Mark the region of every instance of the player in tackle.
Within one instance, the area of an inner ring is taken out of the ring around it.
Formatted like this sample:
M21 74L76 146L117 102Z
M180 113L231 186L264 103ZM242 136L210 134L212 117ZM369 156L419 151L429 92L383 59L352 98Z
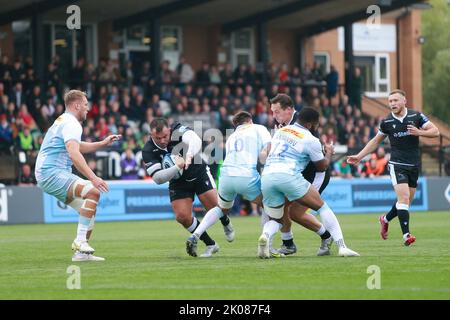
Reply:
M219 179L218 198L218 205L208 211L199 226L187 240L186 245L187 254L197 257L197 245L198 241L204 232L218 221L222 217L227 215L233 206L235 197L239 194L251 202L262 205L262 199L260 183L260 175L257 170L258 158L263 163L270 149L271 136L266 127L257 124L253 124L251 114L245 111L241 111L234 116L232 121L236 131L226 140L226 156L222 165ZM280 254L272 250L271 255L278 255Z
M145 164L147 173L151 176L154 182L158 184L169 182L169 192L170 200L176 219L188 232L193 233L200 224L199 220L191 215L195 194L207 211L217 206L217 194L214 180L206 163L201 159L202 149L202 140L192 129L177 122L170 125L165 118L154 118L150 124L150 139L145 145L142 151L143 160ZM208 258L219 251L219 245L205 231L200 238L206 246L206 251L200 256ZM221 221L226 238L230 243L234 238L234 229L228 216L222 216ZM167 153L175 156L175 166L164 168L162 162ZM176 178L178 172L181 176Z
M103 261L104 258L93 256L94 250L88 242L93 231L96 212L101 192L108 192L109 188L106 182L94 174L87 164L82 154L94 152L99 149L107 146L120 139L120 135L111 135L100 142L89 143L81 141L82 129L81 122L85 120L89 109L89 105L85 93L77 90L70 90L64 96L65 113L57 118L46 134L36 162L35 173L38 185L44 192L54 196L62 202L75 209L79 214L79 220L76 237L72 244L73 256L71 261ZM72 164L89 180L85 180L72 173Z
M311 108L304 108L299 112L298 121L293 125L289 125L278 130L273 137L271 149L262 176L262 187L264 210L271 219L264 224L263 231L258 241L258 257L263 258L270 258L270 241L274 234L278 232L282 225L282 219L284 212L285 198L316 211L322 216L333 217L334 213L321 198L319 192L303 177L302 172L311 160L319 171L324 172L330 164L333 151L332 145L325 145L325 156L322 150L322 146L318 138L314 137L311 132L317 128L319 121L319 115L317 111ZM347 257L354 256L359 256L359 254L346 247L341 229L333 226L329 231L338 248L338 255Z

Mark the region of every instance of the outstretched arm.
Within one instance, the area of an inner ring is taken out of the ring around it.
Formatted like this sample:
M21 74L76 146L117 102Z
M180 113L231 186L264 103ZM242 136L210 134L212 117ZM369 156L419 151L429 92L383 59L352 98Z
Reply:
M182 139L183 143L187 144L188 145L188 149L186 155L185 165L185 169L189 169L188 168L192 162L193 158L197 153L201 151L202 143L202 141L193 130L188 130L183 134Z
M95 174L89 167L86 162L86 161L80 152L80 144L75 140L70 140L66 142L66 148L73 163L76 169L82 174L89 180L91 181L94 186L103 192L108 192L109 188L105 181L95 175Z
M121 135L110 135L103 140L98 142L85 142L83 140L80 144L79 151L84 154L87 153L91 153L96 151L111 144L115 141L117 141L121 139Z
M376 150L376 149L379 145L386 137L387 136L380 133L378 133L375 137L371 139L365 147L356 155L351 155L347 157L347 163L355 165L359 163L366 155L371 153Z

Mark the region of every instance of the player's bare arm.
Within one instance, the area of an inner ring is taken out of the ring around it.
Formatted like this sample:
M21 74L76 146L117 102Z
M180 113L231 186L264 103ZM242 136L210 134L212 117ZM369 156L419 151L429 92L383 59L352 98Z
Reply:
M84 175L87 179L91 181L94 186L98 189L103 192L108 192L109 188L104 180L96 176L92 170L90 169L80 151L80 145L77 141L73 140L66 141L66 148L73 163L77 170Z
M81 141L79 149L82 154L95 152L99 149L106 147L110 145L114 142L120 140L122 136L120 135L110 135L103 140L98 142L87 142Z
M372 138L364 148L356 155L351 155L347 157L347 163L355 165L359 163L366 155L371 153L377 149L377 148L380 144L386 137L386 136L382 134L378 134L373 138Z
M174 176L184 168L185 164L185 160L180 156L176 155L175 158L175 166L157 171L153 176L153 181L158 184L162 184L167 182L171 180Z
M425 124L423 129L420 129L414 126L410 125L407 126L408 131L411 135L415 136L419 136L429 138L434 138L439 137L440 133L438 128L431 122L430 121Z
M270 152L271 146L270 142L266 147L262 149L259 155L259 161L261 164L265 164L267 158Z
M182 137L182 141L187 144L188 144L188 150L186 154L185 167L187 171L188 167L192 164L193 158L198 152L200 152L202 146L202 142L201 140L194 131L190 130L189 130L184 133Z
M321 172L326 171L328 167L331 162L332 155L334 154L334 146L331 144L325 144L324 147L325 154L323 159L314 163L314 164L316 167L317 171Z

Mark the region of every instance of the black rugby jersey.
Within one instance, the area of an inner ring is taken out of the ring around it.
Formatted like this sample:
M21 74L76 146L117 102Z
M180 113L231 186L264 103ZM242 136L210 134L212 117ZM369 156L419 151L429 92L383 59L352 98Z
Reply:
M180 154L184 157L184 152L188 150L188 146L182 142L182 136L187 130L193 130L188 127L184 126L179 123L174 123L171 127L171 134L170 141L166 149L162 149L155 144L152 138L150 138L145 145L142 151L142 155L146 170L150 168L149 173L151 177L158 171L162 170L162 160L165 155L172 152L175 147L176 149L173 154ZM202 164L191 164L188 169L183 171L183 175L178 179L169 181L172 183L172 181L180 182L181 181L192 180L200 176L205 169L206 171L206 165L202 160ZM193 161L196 158L195 155Z
M391 148L391 157L389 163L410 166L419 166L420 161L419 152L419 137L408 134L407 126L412 125L420 129L429 121L425 115L420 112L408 109L404 118L400 119L391 114L380 122L379 133L389 137Z
M298 118L298 113L296 110L293 114L293 116L290 122L286 124L282 124L283 126L292 125L296 123ZM275 127L277 127L281 124L280 123L279 124L275 118L274 121Z

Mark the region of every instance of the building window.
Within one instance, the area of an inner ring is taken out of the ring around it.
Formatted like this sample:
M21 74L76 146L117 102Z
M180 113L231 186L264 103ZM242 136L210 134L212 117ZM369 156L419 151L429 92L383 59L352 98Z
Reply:
M98 55L97 50L97 32L96 25L83 25L80 30L70 30L64 25L52 24L50 30L51 34L52 52L52 57L56 55L60 57L62 65L65 65L68 70L72 67L75 66L78 59L84 58L87 63L92 63L97 66Z
M359 55L355 56L354 63L356 67L360 68L363 81L363 89L366 95L373 97L387 97L390 91L390 84L389 61L389 54L375 54L373 55Z
M31 24L29 20L21 20L12 22L12 26L15 56L17 57L21 56L24 59L32 55L31 42Z
M126 29L126 42L128 46L135 47L148 46L150 42L149 34L148 29L145 25L136 25Z
M319 63L323 75L325 75L329 73L330 71L330 56L328 52L314 52L314 61L318 63Z
M246 28L247 29L242 29L232 33L232 37L231 41L232 45L231 51L232 51L231 57L233 58L231 62L234 69L241 64L254 65L255 60L254 47L254 34L252 29Z
M179 58L182 52L182 31L181 27L177 26L161 26L161 40L162 60L166 60L169 61L169 67L171 70L175 70L179 63Z

